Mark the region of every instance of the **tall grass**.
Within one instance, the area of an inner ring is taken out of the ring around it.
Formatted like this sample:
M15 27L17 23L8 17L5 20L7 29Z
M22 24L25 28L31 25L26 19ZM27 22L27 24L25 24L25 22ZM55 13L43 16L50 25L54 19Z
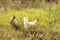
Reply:
M28 15L29 21L34 21L35 20L35 18L39 18L39 21L35 29L35 31L44 32L42 33L44 35L43 38L42 38L43 40L52 40L52 37L54 39L55 36L60 34L59 30L60 30L60 5L59 4L58 5L52 6L51 7L48 7L44 9L45 8L35 9L35 8L30 9L28 8L28 9L20 10L20 11L17 11L17 10L10 10L3 13L3 14L0 14L0 27L1 28L0 31L2 32L0 33L0 38L1 40L11 40L11 39L15 39L15 40L24 40L24 38L27 38L25 37L26 35L25 35L25 30L23 30L24 29L24 26L23 26L23 18L24 16ZM14 29L10 29L11 26L9 25L9 22L10 22L10 18L12 15L15 15L16 17L20 19L19 26L20 27L20 31L14 30ZM47 31L48 35L45 34L46 31ZM26 40L30 39L31 37ZM47 39L46 37L48 37ZM44 31L44 30L46 30ZM45 36L47 36L45 37ZM27 33L26 33L27 34ZM40 35L40 34L39 34ZM54 35L53 34L54 34ZM52 36L53 35L53 36ZM34 38L33 38L34 39ZM45 38L45 39L44 39Z

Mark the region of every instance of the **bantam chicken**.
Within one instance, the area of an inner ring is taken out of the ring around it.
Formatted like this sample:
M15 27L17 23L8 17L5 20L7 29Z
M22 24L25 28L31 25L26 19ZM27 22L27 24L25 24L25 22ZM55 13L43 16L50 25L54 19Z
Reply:
M37 24L39 20L37 17L34 21L30 22L28 21L28 17L24 17L23 19L24 21L24 25L25 29L29 30L37 25Z
M17 31L18 29L18 24L19 20L14 17L16 16L12 16L10 20L10 25L12 25Z

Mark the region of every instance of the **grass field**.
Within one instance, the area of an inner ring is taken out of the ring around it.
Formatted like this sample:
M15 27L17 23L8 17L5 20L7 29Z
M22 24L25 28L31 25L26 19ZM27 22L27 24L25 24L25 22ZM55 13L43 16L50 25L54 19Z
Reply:
M54 39L58 40L60 36L59 37L60 33L60 5L55 5L57 6L50 7L43 9L44 8L36 9L34 8L30 9L26 9L18 11L16 10L12 10L5 12L1 14L0 15L0 40L32 40L30 39L37 40L42 40L40 39L45 40L56 40ZM25 16L28 15L29 21L34 21L35 18L39 18L39 21L35 29L33 29L39 33L36 37L36 35L34 36L33 37L33 38L29 36L30 37L26 37L27 32L26 34L23 24L23 17ZM10 23L9 25L10 17L13 15L17 16L16 17L20 19L19 25L18 25L20 28L18 31L13 29L10 29L11 27ZM39 36L44 35L41 37ZM24 29L24 30L23 31L23 29ZM42 32L42 33L41 34L41 32ZM39 37L40 37L40 38L39 39Z

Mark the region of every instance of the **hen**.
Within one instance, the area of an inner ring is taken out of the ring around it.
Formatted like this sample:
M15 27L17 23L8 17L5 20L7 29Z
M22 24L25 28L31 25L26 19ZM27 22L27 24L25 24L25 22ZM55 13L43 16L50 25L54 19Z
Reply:
M30 22L28 21L28 17L24 17L23 19L24 21L24 25L25 29L29 30L37 25L37 24L39 20L37 17L34 21Z
M18 29L18 25L19 19L17 17L17 20L15 16L12 16L10 20L10 24L16 29Z

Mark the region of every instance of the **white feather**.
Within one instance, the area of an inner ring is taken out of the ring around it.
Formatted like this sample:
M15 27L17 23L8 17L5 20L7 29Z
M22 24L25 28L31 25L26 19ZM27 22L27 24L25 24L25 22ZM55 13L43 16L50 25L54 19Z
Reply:
M27 29L35 27L38 21L37 19L33 20L35 21L29 22L27 17L24 17L24 26L26 29L29 28Z

